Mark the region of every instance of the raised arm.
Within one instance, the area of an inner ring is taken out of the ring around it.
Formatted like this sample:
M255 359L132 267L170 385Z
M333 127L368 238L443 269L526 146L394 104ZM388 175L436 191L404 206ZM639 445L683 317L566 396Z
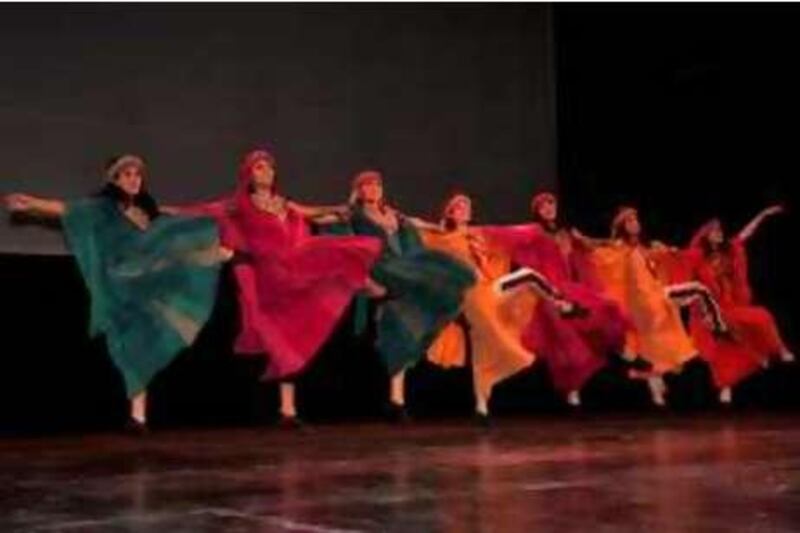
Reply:
M14 193L6 196L4 200L7 209L12 213L25 214L45 218L58 218L65 214L66 208L64 201L54 199L46 199L19 193Z
M755 232L764 220L768 217L785 212L783 206L779 205L774 205L763 210L740 231L738 235L738 239L744 242L750 238Z

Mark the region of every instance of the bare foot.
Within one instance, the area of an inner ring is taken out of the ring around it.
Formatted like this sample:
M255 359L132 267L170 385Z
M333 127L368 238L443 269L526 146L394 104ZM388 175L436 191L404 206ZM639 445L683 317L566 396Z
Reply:
M726 387L721 389L719 395L719 399L720 403L724 405L728 405L732 403L732 391L730 387Z
M567 403L572 407L580 407L581 403L580 391L576 390L572 390L567 395Z
M655 376L648 379L647 381L650 391L653 404L659 407L664 407L666 403L664 395L666 391L666 387L663 380L660 376Z

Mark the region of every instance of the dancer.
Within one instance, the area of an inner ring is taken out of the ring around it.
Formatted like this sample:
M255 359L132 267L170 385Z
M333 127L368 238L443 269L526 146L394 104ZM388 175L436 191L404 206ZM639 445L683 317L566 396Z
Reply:
M640 356L653 366L647 373L632 372L633 376L646 378L654 405L664 406L666 389L663 379L665 373L679 373L684 364L698 355L698 351L684 328L680 315L680 308L697 303L714 335L725 338L727 329L716 302L706 287L695 281L672 284L666 269L671 251L658 241L650 246L644 246L638 211L630 207L621 207L612 222L610 242L593 241L578 235L588 246L594 245L592 257L609 296L621 306L632 320L634 328L628 331L623 356L631 361Z
M534 353L522 344L522 333L532 317L538 298L550 300L567 312L572 307L542 276L530 271L527 277L517 276L513 284L506 283L499 291L496 283L509 272L510 260L507 254L490 248L479 227L471 226L472 202L465 194L455 194L448 199L442 214L441 231L422 231L423 240L428 247L444 252L470 266L477 277L477 283L466 292L463 309L467 333L458 321L450 322L428 350L428 361L446 368L464 366L466 362L466 334L470 341L476 416L480 424L488 424L488 408L493 386L532 364L535 358ZM521 289L522 284L534 290Z
M370 269L381 253L381 240L369 237L311 236L308 220L335 221L350 209L346 206L305 206L289 200L280 194L277 186L275 157L266 150L254 150L244 157L239 168L238 188L232 197L208 203L170 208L179 212L208 214L220 221L224 242L245 259L235 262L234 273L237 283L242 326L235 343L235 352L250 354L263 354L269 361L263 378L280 381L280 403L281 425L301 426L296 407L294 379L308 366L347 309L353 295L363 290L373 297L382 297L386 290L370 278Z
M383 254L373 270L373 277L388 290L387 297L379 303L376 315L376 346L391 377L390 387L389 414L400 421L408 417L405 405L405 372L422 358L442 328L459 314L466 290L475 283L475 277L470 267L442 252L425 249L417 230L440 231L437 226L403 214L384 201L383 176L378 172L369 170L359 173L353 181L351 195L352 209L348 227L354 234L379 237L384 243Z
M617 305L603 295L583 243L558 221L558 201L552 193L542 193L533 197L531 206L534 223L514 226L484 228L483 233L494 244L507 250L515 263L541 273L568 301L576 303L584 316L564 316L564 310L555 305L553 300L543 299L538 302L532 319L523 336L524 345L541 357L547 365L556 390L564 395L569 405L576 407L581 404L580 390L607 362L607 354L622 349L627 321ZM531 273L524 270L511 276L528 277Z
M75 257L91 297L91 335L105 335L109 355L122 375L128 397L131 401L128 430L145 433L147 421L147 387L158 372L169 364L181 350L193 342L209 317L215 300L220 262L230 257L230 251L220 247L218 232L212 219L159 216L157 202L147 193L145 185L146 165L139 156L125 155L112 159L106 167L107 183L100 193L88 198L72 201L39 198L24 194L10 194L5 201L10 211L48 219L60 219L69 249Z
M748 277L747 255L745 245L766 218L782 212L782 206L772 206L762 211L734 237L727 239L721 223L718 219L713 219L701 227L694 236L686 253L692 275L710 289L711 293L719 303L724 317L737 344L744 349L744 356L732 357L724 352L720 353L717 340L702 327L694 312L690 321L690 330L695 341L710 364L716 383L720 390L720 402L728 403L732 402L732 387L746 377L768 363L770 357L777 356L785 362L794 361L794 356L782 340L773 317L766 308L754 305Z

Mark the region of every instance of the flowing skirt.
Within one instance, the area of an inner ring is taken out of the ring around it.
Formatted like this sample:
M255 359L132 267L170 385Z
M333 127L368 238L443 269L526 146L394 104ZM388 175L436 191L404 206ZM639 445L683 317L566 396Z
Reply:
M596 294L593 290L578 284L567 283L560 287L567 298L579 304L589 310L589 315L581 318L569 319L561 317L557 309L548 301L539 301L534 316L523 337L524 345L539 355L546 363L556 390L563 393L581 389L592 376L605 365L609 354L620 350L624 345L627 323L618 306L612 302Z
M607 296L617 303L632 323L633 329L626 332L625 353L639 355L651 363L656 374L677 370L682 364L696 356L698 351L684 327L678 306L668 298L665 285L649 270L643 252L629 250L624 245L597 249L591 254Z
M234 270L238 285L242 325L235 346L236 352L264 354L269 359L265 379L282 379L299 373L310 363L346 311L353 296L364 287L373 264L380 254L381 244L378 239L366 237L343 237L315 236L288 250L277 250L255 255L251 262L237 265Z
M491 282L482 281L466 292L463 311L469 328L475 395L489 400L494 386L532 364L535 358L533 353L522 345L522 333L529 321L537 302L535 294L527 288L518 289L503 297L495 293ZM466 336L461 326L452 322L442 332L428 350L428 361L444 368L463 366L466 364Z
M401 255L385 255L373 270L373 278L388 289L390 298L378 307L376 319L377 340L376 346L390 375L414 365L425 356L427 349L442 329L460 313L465 291L475 282L475 276L469 267L441 252L420 249Z
M193 342L211 314L216 295L220 262L218 231L213 220L206 218L158 217L145 232L135 227L112 202L105 199L93 198L69 203L62 221L67 242L78 263L91 297L91 334L104 334L110 356L122 375L128 396L132 397L145 390L155 375L175 358L181 350Z

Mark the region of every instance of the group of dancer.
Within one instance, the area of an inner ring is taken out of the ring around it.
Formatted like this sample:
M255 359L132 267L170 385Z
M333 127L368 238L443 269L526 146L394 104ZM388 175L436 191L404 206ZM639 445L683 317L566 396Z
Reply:
M121 373L131 405L128 427L137 433L147 429L147 388L153 378L195 339L212 312L222 264L229 261L236 281L240 324L234 351L266 357L265 379L279 383L282 424L298 426L294 381L305 371L354 301L356 334L363 334L369 321L374 321L375 347L390 379L388 409L393 419L406 419L405 372L424 359L443 368L472 366L476 418L486 424L493 387L542 359L555 387L569 405L579 406L582 387L616 355L628 362L628 377L646 381L655 405L665 406L668 392L663 378L699 356L709 364L721 403L731 403L733 386L777 358L790 362L795 358L782 340L771 313L753 304L748 278L745 244L766 217L781 212L780 206L764 210L736 236L727 237L719 220L708 221L685 248L645 242L638 212L633 207L620 207L606 239L591 238L560 222L556 195L540 192L530 201L531 222L506 226L473 226L471 198L460 193L448 198L437 221L424 221L385 202L383 175L371 169L356 174L348 203L316 207L291 201L279 192L276 158L266 150L254 150L241 159L235 192L216 201L180 206L159 205L148 192L145 160L132 154L116 157L106 165L106 184L97 195L68 202L15 193L6 196L6 206L12 213L60 220L69 249L75 257L91 297L91 334L104 334L110 356ZM684 326L680 308L688 308L689 324Z

